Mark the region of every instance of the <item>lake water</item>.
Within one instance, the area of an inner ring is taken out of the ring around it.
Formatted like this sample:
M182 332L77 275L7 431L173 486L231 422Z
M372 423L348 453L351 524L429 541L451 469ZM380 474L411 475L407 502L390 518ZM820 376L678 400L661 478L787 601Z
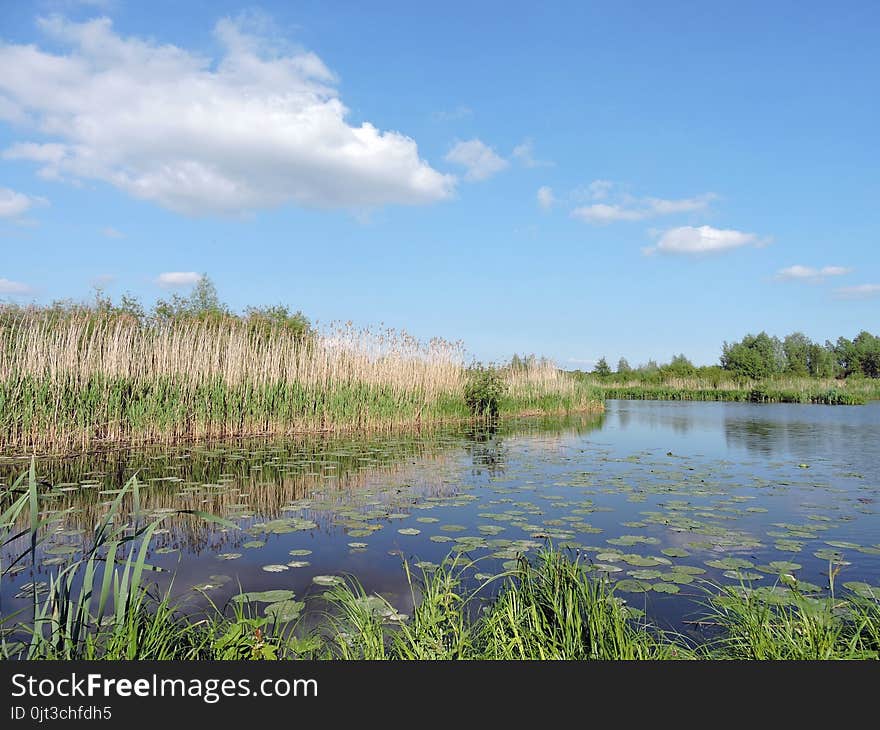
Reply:
M820 596L828 584L829 560L841 569L835 585L857 582L880 586L880 403L854 407L813 405L611 400L603 416L507 421L494 428L448 428L362 440L344 437L224 442L165 449L142 449L36 464L39 477L53 486L42 500L46 514L70 510L38 553L39 562L1 580L0 611L5 615L27 604L26 586L35 576L39 582L73 559L118 489L135 473L142 484L141 501L146 518L168 513L150 551L150 562L169 571L157 575L163 584L174 574L174 592L196 605L205 600L196 585L220 606L239 590L293 589L299 599L325 591L313 578L353 573L369 591L385 595L402 613L411 611L412 599L402 568L402 558L429 570L453 549L475 560L468 577L502 571L519 552L531 556L547 541L564 546L620 587L617 593L660 625L686 631L700 615L708 584L747 584L778 600L786 594L779 574L795 575L803 591ZM232 520L241 529L228 529L173 510L198 509ZM0 463L0 482L9 483L28 463L7 458ZM20 544L3 549L4 567Z

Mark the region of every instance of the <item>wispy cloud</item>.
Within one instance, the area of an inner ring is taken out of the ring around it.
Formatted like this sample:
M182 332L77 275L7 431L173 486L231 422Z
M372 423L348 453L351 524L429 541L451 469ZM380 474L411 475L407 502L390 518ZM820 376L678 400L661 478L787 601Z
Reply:
M202 277L201 273L194 272L163 272L155 280L160 287L167 288L178 288L191 286L197 283Z
M694 197L681 199L667 199L652 197L634 198L626 195L621 202L611 203L601 202L575 208L571 213L572 216L592 224L605 224L622 221L636 221L670 215L705 211L717 197L714 193L706 193ZM593 199L606 199L611 189L609 181L594 181L588 190Z
M125 234L116 229L109 226L102 229L102 233L105 237L113 239L120 239L125 238Z
M534 145L532 139L527 139L515 147L512 152L512 157L525 167L529 168L548 167L553 166L553 162L546 160L541 160L534 157Z
M771 238L732 229L719 229L706 225L697 227L687 226L673 228L662 234L656 246L643 249L645 255L662 254L699 256L706 254L717 253L747 246L761 247L770 243Z
M16 219L20 217L29 210L38 206L47 205L48 203L44 198L31 196L6 188L0 187L0 218Z
M838 266L826 266L819 268L814 268L797 264L779 270L776 275L776 278L782 280L795 280L811 282L818 282L828 277L845 275L851 273L854 269Z
M22 296L32 293L33 291L32 287L22 282L15 281L4 278L0 278L0 295Z
M472 109L463 105L461 105L451 110L443 110L435 112L432 115L435 120L443 122L460 120L472 116L473 112Z
M337 77L315 53L297 49L267 34L265 24L224 17L213 30L222 52L214 59L181 47L117 33L108 17L78 23L54 15L39 20L39 27L61 52L47 51L34 44L0 44L0 115L18 119L46 142L23 139L6 150L6 157L36 161L43 177L74 181L101 180L133 196L188 215L239 214L256 209L289 205L351 209L396 204L426 204L452 197L456 177L438 172L420 157L416 141L399 131L382 131L369 122L353 123L337 89Z
M552 188L548 186L541 186L537 192L537 201L542 210L548 210L552 208L556 201Z
M836 297L842 299L866 299L880 296L880 284L872 283L863 284L838 288L835 292Z
M466 168L465 179L469 181L481 181L489 178L509 167L509 162L500 156L490 147L477 138L466 141L459 141L454 144L447 154L445 158L448 161Z

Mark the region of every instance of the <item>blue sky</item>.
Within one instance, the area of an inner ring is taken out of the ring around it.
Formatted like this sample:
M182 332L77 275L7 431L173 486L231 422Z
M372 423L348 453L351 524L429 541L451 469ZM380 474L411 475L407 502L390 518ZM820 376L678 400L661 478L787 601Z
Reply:
M2 3L0 14L0 298L22 302L88 298L95 282L114 297L128 291L148 302L186 288L193 272L208 272L229 306L284 303L322 324L337 321L402 328L421 338L460 339L476 358L494 361L533 351L572 369L624 356L633 364L684 352L697 363L716 363L721 343L761 329L780 335L799 329L818 341L880 328L880 151L879 142L880 4L797 2L442 3L268 2L256 5L216 1L46 0Z

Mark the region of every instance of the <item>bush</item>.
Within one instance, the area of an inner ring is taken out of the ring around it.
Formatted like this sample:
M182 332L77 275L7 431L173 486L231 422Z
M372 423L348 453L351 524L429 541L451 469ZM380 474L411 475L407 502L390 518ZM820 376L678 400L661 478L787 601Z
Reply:
M487 367L476 365L469 370L467 382L465 386L464 393L466 403L473 416L478 417L488 416L493 417L497 416L499 408L499 402L506 390L506 386L497 369L491 366Z

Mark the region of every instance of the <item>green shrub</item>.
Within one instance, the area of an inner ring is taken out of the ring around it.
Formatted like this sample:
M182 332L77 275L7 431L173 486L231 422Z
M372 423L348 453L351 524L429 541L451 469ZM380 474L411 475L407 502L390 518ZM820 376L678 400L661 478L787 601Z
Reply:
M499 401L506 391L506 386L498 370L492 366L476 365L469 369L467 381L464 390L465 401L472 415L476 417L496 417L499 409Z

